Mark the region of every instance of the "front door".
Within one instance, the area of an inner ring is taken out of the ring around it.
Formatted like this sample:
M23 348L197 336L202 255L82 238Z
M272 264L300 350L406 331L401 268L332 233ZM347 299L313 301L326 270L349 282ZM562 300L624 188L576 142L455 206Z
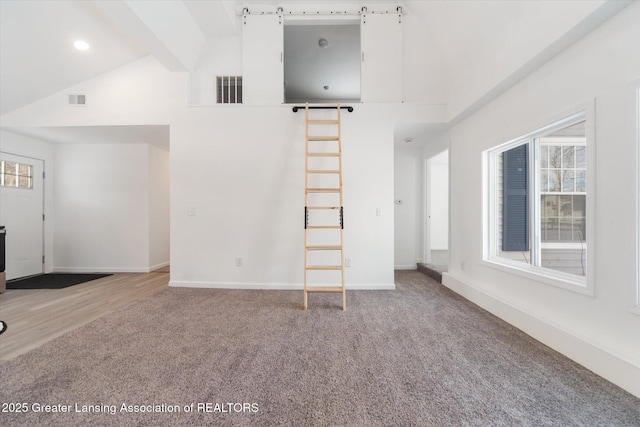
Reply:
M43 174L44 166L44 161L0 152L0 225L6 226L6 280L43 273L43 258L44 182Z

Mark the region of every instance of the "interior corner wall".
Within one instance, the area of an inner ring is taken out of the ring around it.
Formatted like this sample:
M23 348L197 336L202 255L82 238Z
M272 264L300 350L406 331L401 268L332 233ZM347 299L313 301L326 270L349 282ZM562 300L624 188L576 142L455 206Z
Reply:
M46 273L53 271L54 235L54 223L55 219L54 208L54 191L53 187L54 167L54 145L48 142L20 135L0 128L0 151L12 154L44 160L45 181L44 188L44 213L45 217L44 228L44 254L45 258L44 271Z
M638 226L635 211L635 197L628 191L636 176L636 88L631 83L640 77L640 59L637 42L640 38L640 3L635 2L493 101L451 129L450 161L451 193L450 225L451 231L449 272L444 278L445 284L550 346L639 397L640 395L640 317L631 311L635 304L635 231ZM483 262L484 234L484 188L483 151L525 134L577 111L587 103L595 103L595 193L587 197L595 197L595 227L588 240L589 250L595 252L594 284L595 296L587 296L492 267Z
M400 143L395 145L394 158L394 261L396 270L408 270L417 268L417 262L423 258L421 245L423 200L422 194L424 187L422 183L423 171L422 147L404 146Z
M55 271L78 272L149 272L149 198L148 194L149 180L149 152L147 144L56 144L55 149L55 171L54 184L55 200L54 267Z
M148 180L149 184L148 189L149 209L148 207L149 237L148 267L150 271L169 265L170 223L170 218L169 214L170 206L170 170L169 166L170 160L170 152L153 145L148 145L148 150L149 154L148 158L149 172Z

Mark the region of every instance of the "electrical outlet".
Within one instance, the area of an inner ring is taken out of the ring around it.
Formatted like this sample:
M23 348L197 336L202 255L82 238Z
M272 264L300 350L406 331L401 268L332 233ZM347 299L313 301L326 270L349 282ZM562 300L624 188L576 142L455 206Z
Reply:
M243 263L243 259L241 257L237 257L235 260L235 265L238 267L242 267Z
M345 267L351 267L351 258L345 258Z
M188 206L187 209L187 215L190 216L195 216L196 214L196 207L194 206Z

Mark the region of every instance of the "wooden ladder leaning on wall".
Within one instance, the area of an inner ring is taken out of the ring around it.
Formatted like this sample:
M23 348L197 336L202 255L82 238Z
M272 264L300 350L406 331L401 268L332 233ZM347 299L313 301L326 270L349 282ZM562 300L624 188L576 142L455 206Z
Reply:
M304 262L304 310L307 310L308 293L321 292L331 292L342 293L342 310L346 310L345 269L343 224L342 157L341 135L340 102L336 106L337 117L330 119L310 119L309 103L305 104L305 199ZM340 285L313 285L309 283L309 273L319 271L335 271L340 277ZM323 199L313 201L315 194L323 194ZM337 262L337 254L341 258Z

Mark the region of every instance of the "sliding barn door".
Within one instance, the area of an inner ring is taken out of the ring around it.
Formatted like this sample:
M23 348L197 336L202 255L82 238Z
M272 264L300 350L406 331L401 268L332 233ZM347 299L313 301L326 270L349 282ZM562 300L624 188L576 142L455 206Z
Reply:
M243 18L243 103L251 105L267 105L282 104L284 99L284 78L283 55L284 36L282 15L276 14L245 14Z
M401 13L363 13L361 20L362 65L361 72L361 99L363 103L386 102L402 102L403 86L403 51L402 42L403 38L402 17Z

